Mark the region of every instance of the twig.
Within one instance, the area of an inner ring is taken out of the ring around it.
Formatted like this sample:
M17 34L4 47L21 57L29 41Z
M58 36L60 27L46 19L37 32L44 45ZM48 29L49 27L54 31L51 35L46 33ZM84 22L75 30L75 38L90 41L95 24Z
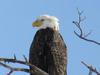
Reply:
M92 33L90 32L86 34L83 34L83 30L81 26L81 22L85 20L85 16L84 18L82 18L83 10L81 13L78 9L78 14L79 18L78 16L78 21L73 21L73 22L78 29L79 29L80 33L78 33L75 31L74 30L75 35L84 40L90 42L94 43L98 45L100 45L100 42L98 42L94 40L88 39L87 37Z
M98 75L100 75L100 72L97 71L96 68L91 67L93 66L90 66L84 62L82 61L81 63L88 68L90 72L93 72L97 74ZM91 75L93 73L88 73Z
M11 70L8 74L9 75L12 73L11 71L21 71L28 72L33 74L34 73L36 75L50 75L44 71L43 70L39 68L34 65L30 64L29 62L18 60L14 58L10 59L6 58L0 58L0 61L8 62L13 63L24 64L22 65L31 66L32 67L32 71L28 70L30 69L18 68L12 68L12 67L0 62L0 65L5 67L6 68L10 69Z
M23 55L23 56L25 60L25 62L29 62L28 61L25 55Z

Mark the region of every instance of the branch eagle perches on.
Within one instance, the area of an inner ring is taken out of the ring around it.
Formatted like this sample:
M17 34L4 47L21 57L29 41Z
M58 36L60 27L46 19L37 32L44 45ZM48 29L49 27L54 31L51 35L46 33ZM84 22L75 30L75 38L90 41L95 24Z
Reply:
M36 75L49 75L49 74L39 68L34 65L33 65L28 62L26 57L24 56L25 61L17 60L15 55L14 54L14 58L0 58L0 65L10 70L10 72L6 75L11 75L12 73L16 71L20 71L28 73L34 73ZM15 63L22 64L27 66L31 66L32 67L32 71L29 70L31 69L23 68L15 68L10 66L6 64L6 62L11 63Z
M100 42L98 42L94 40L88 39L87 37L92 33L90 32L86 34L85 35L81 26L81 24L86 18L87 17L82 17L83 11L80 12L77 8L78 14L78 21L73 21L73 22L78 29L79 29L80 33L78 33L75 31L74 30L75 35L79 37L79 38L89 42L96 43L94 44L100 45Z

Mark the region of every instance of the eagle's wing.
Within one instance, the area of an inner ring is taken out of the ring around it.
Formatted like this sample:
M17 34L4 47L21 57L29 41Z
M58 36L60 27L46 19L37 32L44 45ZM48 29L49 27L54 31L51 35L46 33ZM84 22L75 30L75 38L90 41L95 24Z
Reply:
M29 63L30 63L38 67L39 68L44 69L45 67L45 65L44 60L45 62L44 56L45 58L44 53L44 48L45 44L44 39L44 34L43 36L44 32L45 31L37 31L31 45L29 55ZM30 71L32 69L30 66ZM34 75L36 74L32 74L30 75Z
M47 34L46 40L47 38L46 43L45 47L46 46L45 48L47 49L45 49L46 53L46 58L47 64L45 64L49 66L47 66L48 68L48 73L51 75L67 75L66 71L67 69L66 70L67 64L67 52L66 54L67 50L66 52L67 49L62 37L61 36L58 31L54 31L51 30L47 31L46 32L46 36Z

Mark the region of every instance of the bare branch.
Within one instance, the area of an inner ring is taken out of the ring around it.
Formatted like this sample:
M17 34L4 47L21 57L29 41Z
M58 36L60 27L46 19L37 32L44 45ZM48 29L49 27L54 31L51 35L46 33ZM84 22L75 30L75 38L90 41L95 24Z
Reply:
M16 61L16 55L14 53L14 58Z
M25 60L25 62L29 62L28 61L25 55L23 55L23 56Z
M32 67L32 71L28 70L30 69L20 68L14 68L5 64L0 62L0 65L11 70L8 74L9 75L14 71L21 71L30 73L34 74L33 73L36 75L50 75L44 71L43 70L39 68L34 65L33 65L28 62L15 59L15 57L11 59L5 58L0 58L0 61L8 62L12 63L16 63L21 64Z
M79 29L80 33L78 33L75 31L74 30L75 35L84 40L90 42L94 43L98 45L100 45L100 42L98 42L94 40L88 39L87 36L88 36L92 33L90 32L86 34L83 33L83 30L81 26L81 22L85 20L86 18L87 17L82 18L83 10L81 13L77 8L78 12L78 21L73 21L73 22L78 29Z
M77 33L74 31L75 35L76 35L80 38L86 41L94 43L98 45L100 45L100 43L90 39L84 38L86 37L81 36Z
M90 70L89 69L89 74L87 75L92 75L92 71Z
M88 37L92 32L91 30L89 33L85 34L84 33L84 37Z
M12 69L7 75L11 75L13 73Z
M5 64L0 62L0 65L11 70L10 71L7 75L11 75L14 71L21 71L25 72L30 73L30 70L29 69L21 68L14 68Z
M88 74L91 75L92 73L93 72L97 74L98 75L100 75L100 72L97 71L96 68L94 68L91 66L82 61L81 63L89 69L89 72L92 72Z

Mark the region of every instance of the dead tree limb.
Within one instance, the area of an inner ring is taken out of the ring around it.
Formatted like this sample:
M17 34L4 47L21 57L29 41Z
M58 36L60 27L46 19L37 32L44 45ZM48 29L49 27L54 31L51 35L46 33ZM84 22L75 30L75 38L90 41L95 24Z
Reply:
M89 75L92 75L92 72L96 73L96 75L100 75L100 71L99 73L96 68L94 68L90 65L89 65L82 61L81 63L89 69Z
M7 75L11 75L14 71L21 71L34 74L37 75L50 75L44 71L43 70L39 68L34 65L30 64L27 60L26 62L26 57L24 57L25 61L17 60L15 56L13 57L15 58L0 58L0 65L11 70L10 71ZM31 66L32 67L32 71L29 70L31 69L23 68L15 68L10 66L5 63L2 62L16 63L25 65L30 67Z
M94 40L88 39L87 37L92 33L90 32L86 34L85 35L81 26L81 23L87 18L83 17L82 18L83 10L81 13L78 9L78 21L73 21L73 22L78 29L79 29L80 33L78 33L75 31L74 30L75 35L79 37L79 38L89 42L96 43L94 44L100 45L100 42L98 42Z
M0 61L0 65L11 70L10 71L7 75L11 75L14 71L21 71L25 72L30 73L30 70L25 68L14 68L10 66L8 66L8 65L1 62Z

